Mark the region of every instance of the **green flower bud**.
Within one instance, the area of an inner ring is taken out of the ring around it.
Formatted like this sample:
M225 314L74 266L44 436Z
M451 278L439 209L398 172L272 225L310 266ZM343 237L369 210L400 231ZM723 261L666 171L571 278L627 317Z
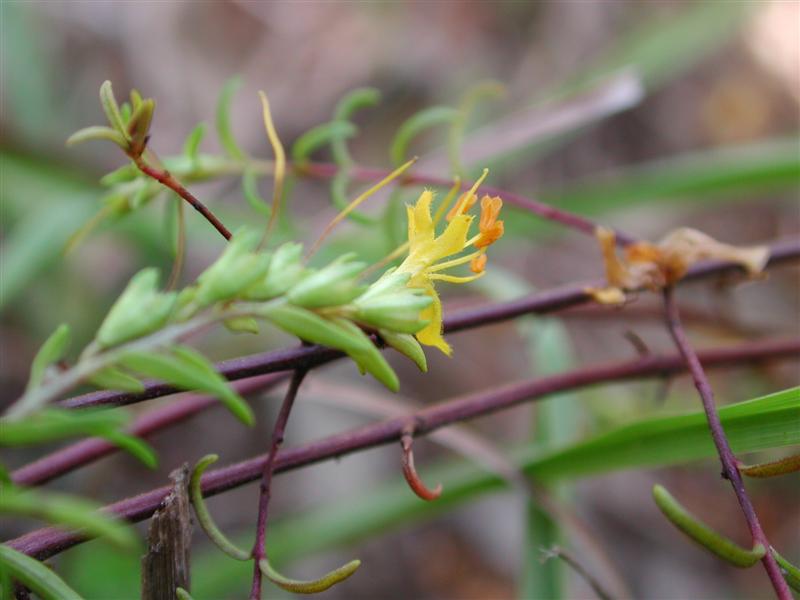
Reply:
M258 301L267 300L282 295L295 285L306 275L307 271L302 262L303 245L296 243L286 243L275 250L265 276L248 287L242 295L245 299Z
M136 274L110 310L100 328L96 337L97 344L103 348L114 346L129 340L141 337L160 328L165 324L172 313L177 295L173 293L160 293L156 288L158 277L158 269L148 268Z
M257 320L251 317L236 317L224 321L224 326L230 331L234 333L244 333L259 334L259 326Z
M422 372L427 372L427 363L426 356L421 346L414 336L406 333L398 333L382 329L379 329L379 334L386 344L412 360Z
M406 289L408 281L410 280L410 273L396 273L394 267L383 274L377 281L370 285L366 292L359 297L359 301L366 301L376 297L394 293Z
M214 303L233 299L259 279L263 278L270 266L270 256L266 254L259 254L254 252L260 238L260 234L254 230L242 229L234 235L219 259L198 277L193 303L198 308L206 307Z
M345 255L320 270L309 275L288 291L287 297L292 304L309 308L317 308L338 306L348 303L364 292L365 287L356 284L356 275L363 271L365 264L360 262L350 262L351 255Z
M431 304L433 300L430 296L411 288L404 288L400 291L385 293L378 295L365 295L357 299L352 306L354 319L372 326L403 333L415 333L425 327L428 323L420 318L420 312Z

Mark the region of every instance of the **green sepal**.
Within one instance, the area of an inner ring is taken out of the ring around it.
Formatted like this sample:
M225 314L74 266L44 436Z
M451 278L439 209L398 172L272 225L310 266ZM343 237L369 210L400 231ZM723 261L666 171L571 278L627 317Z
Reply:
M339 306L346 304L355 299L365 291L366 287L357 285L356 276L364 270L366 264L359 262L351 262L352 255L344 255L323 268L308 275L288 291L287 297L291 304L308 308L317 308Z
M383 329L379 329L379 335L388 345L413 361L422 372L427 372L427 362L425 353L421 346L414 336L406 333L399 333Z
M205 307L220 301L232 300L249 287L265 276L270 267L271 258L269 254L255 252L261 235L253 229L242 228L236 232L220 257L198 277L193 303L199 308Z
M242 295L244 299L261 301L271 299L284 294L306 276L307 271L302 262L302 244L290 242L279 246L274 252L266 274L243 291Z
M371 298L364 302L360 299L353 303L354 315L357 320L373 326L402 333L415 333L427 326L427 321L420 318L421 311L429 306L433 300L430 296L407 289L406 291L393 294L388 294Z
M239 333L258 334L260 330L259 325L256 319L251 317L238 317L225 320L223 324L227 329L233 333Z

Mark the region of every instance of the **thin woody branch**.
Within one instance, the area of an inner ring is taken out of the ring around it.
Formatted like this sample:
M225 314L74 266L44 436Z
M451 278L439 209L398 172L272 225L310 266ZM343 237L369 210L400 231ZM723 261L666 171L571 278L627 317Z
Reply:
M680 354L667 356L651 356L629 361L586 368L562 374L514 384L437 404L413 414L387 420L281 452L275 458L275 473L296 469L325 460L373 447L397 442L410 418L417 424L416 434L422 435L444 426L482 416L563 391L609 382L675 374L687 370ZM708 368L795 356L800 352L800 338L775 342L766 342L700 352L699 357ZM203 496L216 495L260 478L267 460L263 455L208 472L202 479ZM54 528L43 528L7 542L12 548L43 560L84 541L86 537ZM108 505L106 510L128 520L136 522L149 518L171 490L166 486Z
M444 318L444 333L451 333L509 320L527 314L548 314L591 302L593 297L585 291L587 287L603 285L597 282L590 282L583 285L569 285L530 295L517 300L460 310ZM308 346L275 351L224 361L216 365L217 370L230 381L258 375L301 368L312 368L344 356L341 352L318 346ZM146 381L144 393L130 393L105 390L89 393L64 400L58 404L66 408L84 408L102 406L122 406L175 393L175 388L162 382ZM693 266L683 279L692 280L739 272L741 268L732 263L720 261L707 261ZM769 268L800 258L800 240L788 239L773 243L770 247Z
M232 234L213 212L198 199L173 176L165 169L157 169L146 163L142 156L130 156L138 168L146 175L154 179L174 192L187 202L207 220L226 240L230 240Z
M753 539L753 544L762 544L767 550L771 547L746 490L739 470L738 463L728 441L715 404L713 392L698 355L689 341L682 324L672 288L665 288L664 293L664 304L668 329L689 371L700 396L715 446L721 462L724 477L730 481L748 525ZM778 598L782 600L791 600L792 596L787 584L773 555L768 551L761 560Z
M296 370L293 374L271 434L270 448L265 461L261 478L256 533L256 537L251 555L254 563L254 569L250 596L251 600L259 600L261 596L262 572L260 566L260 561L267 558L266 547L266 535L269 503L271 498L271 487L278 451L284 440L285 429L300 386L307 373L307 370Z
M102 439L94 438L76 443L54 452L18 469L11 474L12 480L17 484L35 485L43 483L119 450L116 446ZM219 401L208 396L189 395L166 406L154 409L141 415L128 430L131 434L145 436L181 423L192 416L217 405ZM707 365L719 366L763 360L788 358L800 352L800 339L787 339L744 344L740 346L703 352L703 357ZM250 378L233 384L239 393L246 394L259 389L268 389L287 379L291 373L283 372ZM662 374L666 376L678 372L667 368Z

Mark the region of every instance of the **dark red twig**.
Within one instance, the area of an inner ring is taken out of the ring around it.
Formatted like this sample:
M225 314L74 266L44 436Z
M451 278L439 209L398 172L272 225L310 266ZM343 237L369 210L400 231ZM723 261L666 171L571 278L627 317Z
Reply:
M64 447L18 469L11 474L12 481L20 485L40 485L119 450L117 446L101 438L90 438ZM184 422L193 416L220 403L216 397L198 394L188 394L167 405L144 413L127 429L128 433L141 437L145 437L153 433ZM240 394L245 395L270 389L289 378L289 373L275 373L255 377L233 383L232 387Z
M401 458L403 474L412 491L420 498L427 501L433 501L440 497L443 489L441 482L432 490L428 488L417 473L414 462L413 445L415 427L413 421L403 428L400 441L402 451Z
M512 384L433 405L412 415L397 417L280 452L275 459L274 472L288 471L353 452L397 441L411 418L415 421L417 434L421 435L450 424L482 416L555 393L608 382L674 374L687 370L680 354L668 356L649 356L630 361L585 368L558 375ZM735 347L702 351L699 356L707 368L788 357L795 358L800 350L800 337L795 339L750 343ZM43 560L86 540L81 535L53 528L46 528L31 532L6 543L17 550ZM215 495L260 478L266 462L264 455L208 472L202 479L202 489L205 496ZM108 505L105 510L136 523L150 517L170 491L169 485Z
M118 450L117 447L101 439L92 439L73 444L22 467L11 474L12 480L20 484L34 485L43 483ZM193 415L218 404L207 396L191 395L168 405L151 410L139 417L129 431L136 435L147 435L179 423ZM771 340L773 341L751 343L743 346L709 352L705 355L709 361L723 360L721 364L730 364L740 361L757 360L761 358L784 358L800 352L800 340ZM234 384L240 393L248 393L256 388L267 389L288 378L289 371L261 376L257 376ZM675 371L667 370L663 376L668 376Z
M259 564L261 560L267 557L266 550L266 534L269 502L271 498L271 485L278 451L284 440L285 429L300 386L307 373L306 370L299 369L294 371L272 431L270 446L263 468L261 477L256 536L251 555L254 560L254 568L252 584L250 595L250 600L260 600L261 596L262 573Z
M173 176L166 170L157 169L148 165L141 156L131 156L137 167L146 175L154 179L166 187L170 189L187 202L197 211L227 240L231 239L232 234L219 219L215 214L190 192Z
M530 295L517 300L460 310L445 317L444 332L451 333L505 321L527 314L547 314L590 302L593 298L584 291L588 287L600 287L605 283L596 281L580 285L569 285ZM341 352L318 346L307 346L275 351L224 361L216 365L217 370L230 381L262 374L301 368L309 369L344 356ZM131 393L108 391L98 391L64 400L58 405L68 408L81 408L103 406L122 406L174 393L177 389L161 382L146 381L144 393ZM694 265L683 279L692 280L734 272L741 272L741 268L732 263L720 261L709 261ZM772 267L800 258L800 240L788 239L772 243L768 267Z
M682 324L672 288L666 288L664 292L664 301L667 325L674 342L687 366L701 399L713 440L720 458L724 477L730 481L751 532L754 544L762 544L767 551L761 560L778 598L782 600L791 600L791 593L770 550L771 546L763 530L751 501L746 491L738 466L738 462L731 448L726 436L716 408L712 389L699 358L689 341Z

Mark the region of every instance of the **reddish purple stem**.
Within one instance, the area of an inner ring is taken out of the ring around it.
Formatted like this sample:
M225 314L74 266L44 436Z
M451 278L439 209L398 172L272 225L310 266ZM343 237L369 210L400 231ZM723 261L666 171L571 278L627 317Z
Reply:
M271 498L271 487L278 451L284 440L285 429L298 391L307 371L301 369L294 372L273 428L269 452L266 456L261 477L256 536L251 555L254 560L254 571L250 596L250 600L260 600L261 596L262 573L259 564L260 560L267 557L266 548L266 535L269 503Z
M730 481L751 532L754 544L762 544L767 551L762 559L763 564L778 598L782 600L793 600L788 586L771 551L771 546L762 528L752 503L746 491L738 466L738 462L729 444L716 408L712 389L698 356L688 339L682 324L672 288L666 288L664 292L664 302L668 328L679 351L688 368L702 401L712 437L721 461L724 477Z
M410 418L415 422L417 434L421 435L450 424L485 415L525 402L563 391L607 382L657 376L667 377L687 369L681 356L676 354L669 356L649 356L630 361L586 368L558 375L512 384L434 405L416 413L372 424L281 452L275 457L274 472L282 472L383 444L397 442ZM795 357L800 350L800 339L750 343L737 347L704 351L699 355L708 368L782 357ZM7 542L10 547L42 560L47 558L86 540L81 535L54 528L44 528ZM262 477L266 459L264 455L208 472L202 479L202 489L205 496L215 495ZM105 510L134 522L149 518L171 490L168 485L106 506Z
M499 303L458 311L444 318L444 333L452 333L508 320L527 314L546 314L590 302L593 298L584 291L588 287L601 287L606 283L595 281L580 285L569 285L530 295L514 301ZM275 351L223 361L216 365L217 370L230 381L263 374L300 368L309 369L345 356L341 352L318 346L307 346ZM82 408L102 406L122 406L174 393L177 389L162 382L146 381L144 393L131 393L108 391L93 392L61 401L58 406L69 408ZM768 266L772 267L800 257L800 239L787 239L771 244ZM691 280L734 272L741 272L741 268L733 263L721 261L707 261L693 266L684 279Z

